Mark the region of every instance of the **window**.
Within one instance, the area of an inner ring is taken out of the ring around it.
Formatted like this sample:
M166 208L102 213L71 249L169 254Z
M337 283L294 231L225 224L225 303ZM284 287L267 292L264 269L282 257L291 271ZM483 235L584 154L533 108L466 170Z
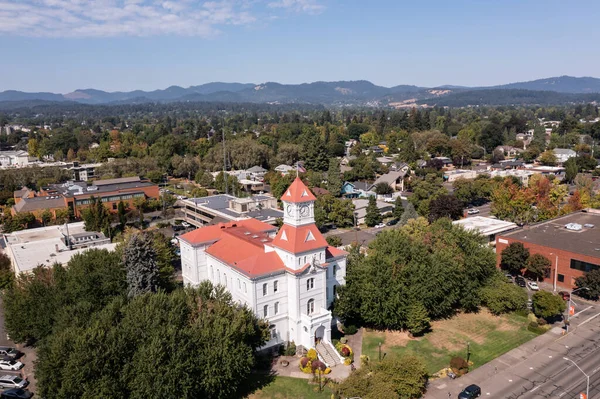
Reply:
M305 256L304 256L304 263L305 265L307 261L307 257Z
M244 293L247 293L247 287L245 281L244 284Z
M113 203L112 205L112 209L115 210L117 210L117 203Z
M265 318L268 316L268 305L264 305L263 310L263 314Z
M274 307L274 314L277 315L279 311L279 302L275 302Z
M224 284L226 288L227 286L227 278L225 273L223 273Z
M337 290L337 285L334 285L333 288L333 296L335 299Z
M270 330L271 339L276 339L277 337L277 330L275 325L271 325L269 326Z
M211 267L211 280L214 281L214 270L212 264Z
M570 268L573 269L579 270L584 272L588 272L599 269L600 267L599 265L597 265L590 263L573 259L571 259Z
M221 277L219 269L217 269L217 272L218 284L222 283L221 282Z
M273 291L274 293L278 291L278 281L274 281L273 286Z
M263 292L263 296L266 296L267 294L267 283L264 283L263 286L262 290Z
M307 285L307 291L313 288L314 288L314 278L311 278L306 281Z
M241 289L241 282L239 278L237 279L238 285L238 289Z
M307 303L307 315L310 315L314 313L314 299L309 299Z
M564 275L560 274L558 274L557 278L558 282L564 282Z

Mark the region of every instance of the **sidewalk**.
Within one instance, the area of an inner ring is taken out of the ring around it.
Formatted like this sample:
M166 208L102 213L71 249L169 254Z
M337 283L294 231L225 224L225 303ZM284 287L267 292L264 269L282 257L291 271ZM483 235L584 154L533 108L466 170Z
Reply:
M527 360L529 356L551 344L561 337L564 330L559 327L555 327L546 333L535 338L474 370L463 376L454 380L447 378L438 379L430 382L427 393L424 397L426 399L447 399L449 391L453 397L465 387L471 384L477 384L505 370L510 369L522 362Z

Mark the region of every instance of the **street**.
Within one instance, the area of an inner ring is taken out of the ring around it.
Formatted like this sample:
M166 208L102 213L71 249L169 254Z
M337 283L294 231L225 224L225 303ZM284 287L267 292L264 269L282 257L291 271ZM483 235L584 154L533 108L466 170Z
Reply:
M483 397L515 399L520 398L579 398L579 394L586 391L586 377L574 364L564 358L572 360L590 377L590 386L588 399L600 399L600 315L598 306L589 306L571 318L572 324L571 333L563 336L563 328L555 327L550 331L505 354L464 376L455 380L443 379L432 381L425 399L437 399L455 398L462 389L472 383L481 386Z

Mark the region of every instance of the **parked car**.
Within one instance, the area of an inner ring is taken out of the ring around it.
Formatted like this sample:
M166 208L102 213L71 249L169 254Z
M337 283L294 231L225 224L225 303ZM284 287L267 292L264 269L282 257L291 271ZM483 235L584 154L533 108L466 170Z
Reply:
M189 228L191 225L188 223L184 221L184 222L181 223L182 226L186 228Z
M24 367L24 364L18 361L14 360L0 360L0 369L3 370L8 370L15 371L19 370Z
M22 389L18 388L16 389L10 389L5 391L0 394L0 399L10 399L14 398L19 399L28 399L32 398L34 394L26 389Z
M173 231L180 231L185 229L185 227L181 225L173 225L172 227Z
M526 287L527 284L526 283L525 279L521 276L517 276L516 278L515 276L515 281L518 286L522 287Z
M3 388L24 388L30 384L27 380L20 377L16 375L3 375L5 376L0 376L0 387Z
M534 291L538 291L539 289L539 287L536 282L530 281L532 282L528 282L527 284L530 289Z
M558 293L562 298L563 300L568 301L569 301L571 294L569 292L565 291L561 291Z
M471 215L480 213L481 212L477 209L469 209L467 213L469 214L467 215Z
M12 347L0 347L0 358L7 359L18 359L21 355L22 357L22 352L18 351L16 348Z
M384 223L380 223L376 225L375 224L374 228L381 228L385 227L385 224Z
M458 398L461 399L472 399L477 398L481 396L481 388L474 384L468 386L462 391L459 393Z
M505 275L506 279L507 282L512 283L514 282L513 277L510 273L506 273Z
M388 226L392 226L396 225L399 221L398 219L393 219L389 221L385 224Z

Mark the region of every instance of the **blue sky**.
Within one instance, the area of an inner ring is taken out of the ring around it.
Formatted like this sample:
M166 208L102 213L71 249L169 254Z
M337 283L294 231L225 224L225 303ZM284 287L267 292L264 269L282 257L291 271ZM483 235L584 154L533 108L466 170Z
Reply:
M151 90L176 85L185 87L213 81L261 83L267 81L286 83L365 79L381 85L413 84L427 86L447 84L464 85L491 85L561 75L600 77L600 54L598 50L600 2L585 0L572 4L557 0L431 0L427 1L383 0L101 0L0 0L0 90L48 91L64 93L90 87L109 91L138 89Z

